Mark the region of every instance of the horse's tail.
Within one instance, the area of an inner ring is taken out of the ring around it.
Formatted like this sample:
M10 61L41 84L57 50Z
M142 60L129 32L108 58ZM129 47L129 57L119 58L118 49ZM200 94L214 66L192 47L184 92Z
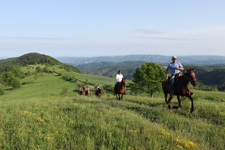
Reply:
M162 88L164 92L166 89L166 85L167 87L168 80L162 82Z
M162 87L164 87L164 84L168 81L163 81L162 83Z

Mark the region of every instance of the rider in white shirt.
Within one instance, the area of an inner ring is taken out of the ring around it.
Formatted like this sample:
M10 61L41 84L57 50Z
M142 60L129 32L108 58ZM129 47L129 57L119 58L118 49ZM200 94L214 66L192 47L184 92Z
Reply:
M116 82L122 82L123 76L120 71L119 71L117 75L116 76Z
M116 83L114 89L115 95L116 93L116 87L117 89L120 84L121 84L123 77L123 76L121 72L122 71L118 71L118 74L116 76Z

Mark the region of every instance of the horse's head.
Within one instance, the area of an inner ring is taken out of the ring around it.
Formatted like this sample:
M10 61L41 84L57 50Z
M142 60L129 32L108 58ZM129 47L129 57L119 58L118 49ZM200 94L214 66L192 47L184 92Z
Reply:
M122 78L122 85L126 86L126 79L124 78Z
M195 69L187 69L187 71L186 76L189 81L190 81L193 86L196 86L197 82L196 80Z

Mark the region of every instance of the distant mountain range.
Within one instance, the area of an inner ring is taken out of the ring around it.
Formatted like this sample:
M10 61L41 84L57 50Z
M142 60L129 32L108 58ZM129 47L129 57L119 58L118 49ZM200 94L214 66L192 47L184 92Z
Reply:
M73 65L85 64L95 62L116 62L133 61L137 61L154 62L160 64L162 64L167 63L171 61L171 56L155 55L128 55L124 56L111 56L91 57L57 57L55 58L64 63L65 63ZM207 66L205 65L210 65L221 64L219 65L225 64L225 56L214 56L208 55L204 56L200 55L202 56L178 56L178 60L184 64L202 65Z

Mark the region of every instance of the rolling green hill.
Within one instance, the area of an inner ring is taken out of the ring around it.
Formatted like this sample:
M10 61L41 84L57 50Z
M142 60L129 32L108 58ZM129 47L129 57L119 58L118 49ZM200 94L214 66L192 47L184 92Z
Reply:
M60 62L52 57L45 55L37 53L29 53L24 55L23 55L19 57L13 58L11 58L0 60L0 70L6 70L12 66L18 65L19 66L31 65L40 64L53 65L62 65L64 68L72 70L76 72L80 72L80 70L75 67L68 65L66 65Z
M194 90L194 101L195 109L194 113L190 114L190 101L182 97L182 108L169 110L162 94L158 94L155 98L151 98L144 96L134 96L127 94L122 101L116 100L115 96L103 89L103 95L100 99L94 95L95 89L95 85L100 84L103 88L104 85L115 85L115 79L113 78L76 72L65 67L60 64L55 65L45 64L29 64L25 65L21 65L17 68L24 76L19 79L22 87L14 89L4 85L5 90L5 94L0 96L0 149L90 149L109 150L113 149L138 150L153 149L151 150L166 149L172 149L197 150L201 149L208 150L221 150L225 149L225 92ZM78 89L84 85L90 87L92 96L88 97L76 94ZM178 101L174 98L170 105L176 106Z
M168 110L163 97L160 96L153 98L138 96L125 95L123 101L117 101L115 97L109 93L104 93L101 98L96 98L93 94L89 97L78 95L76 90L87 80L93 83L110 84L114 84L114 79L107 77L93 75L81 74L72 71L70 72L57 66L53 66L49 69L54 69L56 73L50 73L40 72L35 80L35 75L31 75L24 78L20 81L27 84L21 86L21 88L13 90L6 90L6 94L0 97L0 112L1 116L0 121L0 145L1 149L105 149L151 149L155 150L162 149L188 149L221 150L225 148L225 107L224 102L225 96L225 92L215 92L195 91L194 101L195 107L195 111L193 114L189 113L190 107L190 101L186 99L182 99L182 109L174 110ZM79 80L73 81L68 81L64 80L63 76L72 76ZM22 67L22 71L31 70L37 66L30 65ZM177 100L173 99L172 105L177 105ZM89 85L93 93L95 87Z

